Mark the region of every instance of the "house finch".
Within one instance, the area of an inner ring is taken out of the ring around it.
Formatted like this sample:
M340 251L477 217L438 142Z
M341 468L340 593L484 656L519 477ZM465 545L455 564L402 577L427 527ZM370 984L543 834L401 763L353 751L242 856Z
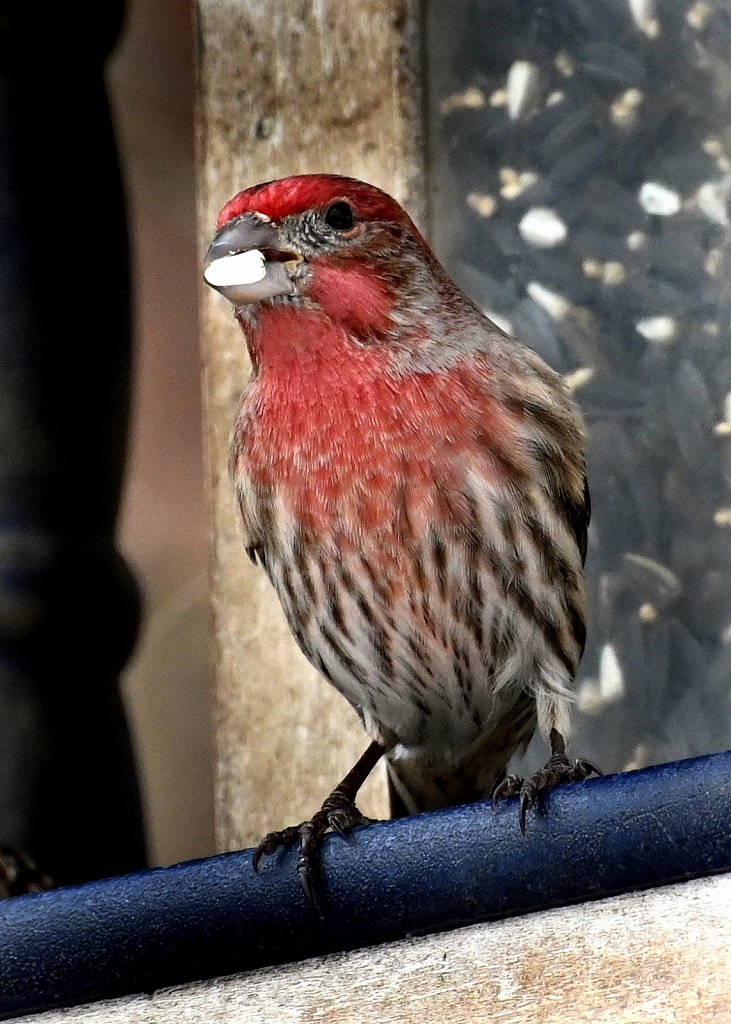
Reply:
M502 333L450 280L410 218L392 198L373 186L339 175L302 175L256 185L237 194L223 207L205 263L205 280L232 302L253 364L232 434L230 464L250 557L266 571L303 654L356 709L372 742L363 756L311 820L264 837L253 861L283 845L299 843L298 874L312 899L318 849L325 831L343 832L367 821L354 804L356 792L382 755L386 760L394 816L520 792L520 825L540 790L596 771L587 761L570 762L565 751L572 685L585 642L584 561L589 515L581 420L559 377L535 353ZM527 745L537 725L552 746L549 764L527 780L505 775L510 756Z

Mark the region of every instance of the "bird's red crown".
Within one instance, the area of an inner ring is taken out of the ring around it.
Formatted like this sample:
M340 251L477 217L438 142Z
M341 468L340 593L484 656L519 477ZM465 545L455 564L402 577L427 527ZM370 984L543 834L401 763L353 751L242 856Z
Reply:
M241 191L227 202L221 211L217 220L218 229L231 220L247 212L263 213L276 223L286 216L296 215L313 208L323 207L336 200L346 200L353 208L358 218L366 220L386 220L411 224L410 219L401 206L389 195L376 187L347 176L318 174L305 174L265 182Z

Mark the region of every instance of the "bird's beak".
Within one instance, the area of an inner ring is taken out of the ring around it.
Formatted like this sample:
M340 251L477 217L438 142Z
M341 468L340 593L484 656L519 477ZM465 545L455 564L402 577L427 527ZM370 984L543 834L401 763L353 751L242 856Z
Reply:
M217 232L206 254L204 264L204 280L237 307L277 296L295 294L295 286L290 274L303 257L283 247L276 228L264 214L246 213L228 222Z

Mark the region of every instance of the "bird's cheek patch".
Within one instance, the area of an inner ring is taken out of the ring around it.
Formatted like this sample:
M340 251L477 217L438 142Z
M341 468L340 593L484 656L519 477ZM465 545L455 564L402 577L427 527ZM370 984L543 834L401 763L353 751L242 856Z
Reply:
M256 248L247 251L226 256L213 261L204 271L205 280L214 288L253 284L262 280L266 273L265 260L262 252Z
M350 267L346 270L321 264L317 268L309 294L328 315L359 334L376 335L392 328L391 314L393 309L393 299L383 281L367 269Z

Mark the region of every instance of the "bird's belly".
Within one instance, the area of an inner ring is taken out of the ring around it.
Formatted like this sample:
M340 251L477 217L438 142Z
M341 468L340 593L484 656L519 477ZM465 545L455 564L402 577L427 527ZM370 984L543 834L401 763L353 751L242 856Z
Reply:
M534 698L542 731L567 724L566 702L582 649L576 627L584 615L579 549L539 489L530 496L552 529L536 531L517 507L510 485L488 467L476 468L463 457L434 459L434 439L423 440L422 459L411 454L398 472L379 459L353 461L348 471L334 472L335 462L323 454L318 471L303 475L280 474L287 482L250 488L252 521L264 547L265 564L295 638L308 659L358 710L370 735L389 748L398 745L452 761L495 726L511 704L527 691Z
M398 746L402 752L415 751L445 763L457 763L477 740L489 734L519 697L535 681L540 650L535 636L501 599L497 587L486 572L476 580L458 549L451 553L440 576L439 565L404 549L390 552L387 547L342 550L304 561L302 554L269 563L269 572L296 640L310 661L357 709L369 734L387 747Z

